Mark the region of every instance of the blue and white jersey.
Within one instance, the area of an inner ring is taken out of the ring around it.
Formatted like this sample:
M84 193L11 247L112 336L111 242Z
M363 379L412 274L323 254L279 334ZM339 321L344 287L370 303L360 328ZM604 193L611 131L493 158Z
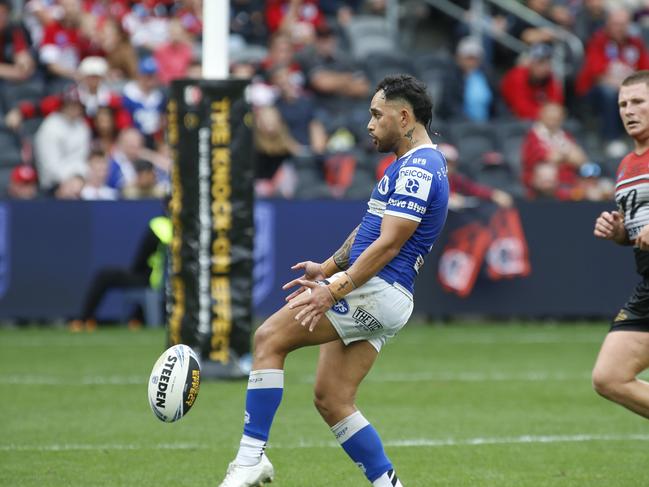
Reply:
M148 94L143 92L138 85L136 81L131 81L124 86L123 93L123 104L125 109L130 113L136 128L143 134L148 135L152 135L158 132L161 128L162 116L165 110L166 100L162 91L158 89L154 89Z
M445 223L447 214L449 191L446 162L442 154L432 145L422 145L411 150L388 166L382 178L372 192L368 205L368 209L362 220L350 252L350 266L361 253L379 237L383 215L391 215L419 222L417 229L402 247L398 255L377 274L388 283L402 288L412 295L414 291L414 279L426 256L430 251Z

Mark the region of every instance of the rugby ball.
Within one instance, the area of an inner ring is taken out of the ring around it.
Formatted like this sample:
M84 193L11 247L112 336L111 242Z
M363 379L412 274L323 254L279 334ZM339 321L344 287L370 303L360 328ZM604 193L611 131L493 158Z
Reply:
M148 398L151 409L157 418L165 422L173 422L183 417L191 409L198 395L200 384L200 364L197 356L193 350L186 345L180 344L169 348L159 357L152 369L148 385Z

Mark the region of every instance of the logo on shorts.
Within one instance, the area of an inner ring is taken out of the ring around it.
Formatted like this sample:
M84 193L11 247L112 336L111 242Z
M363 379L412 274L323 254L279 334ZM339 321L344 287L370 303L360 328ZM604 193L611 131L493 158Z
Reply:
M357 324L357 326L367 331L372 332L376 331L383 328L382 324L368 312L362 308L358 307L354 312L352 317Z
M336 313L342 315L346 315L349 311L349 306L346 300L345 299L341 299L333 305L331 309Z
M616 317L615 316L614 322L618 322L627 320L628 318L628 316L625 310L620 310Z

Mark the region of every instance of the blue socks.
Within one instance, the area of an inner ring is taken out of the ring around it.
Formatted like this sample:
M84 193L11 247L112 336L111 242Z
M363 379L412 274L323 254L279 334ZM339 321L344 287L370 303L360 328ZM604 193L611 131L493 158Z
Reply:
M260 460L267 442L274 417L282 399L284 380L284 371L280 369L263 369L250 372L247 392L244 431L236 461L238 465L248 466L257 464Z
M388 472L393 470L392 464L385 454L381 440L373 426L357 411L341 421L331 428L335 437L349 456L363 471L368 480L373 483L385 476Z

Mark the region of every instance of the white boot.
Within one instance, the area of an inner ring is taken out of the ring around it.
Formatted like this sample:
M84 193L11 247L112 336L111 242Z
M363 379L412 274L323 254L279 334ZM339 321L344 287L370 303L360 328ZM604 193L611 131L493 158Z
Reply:
M225 478L219 487L260 487L268 483L272 482L274 475L274 469L271 463L265 454L263 454L259 463L253 466L243 466L239 465L234 462L230 462Z

